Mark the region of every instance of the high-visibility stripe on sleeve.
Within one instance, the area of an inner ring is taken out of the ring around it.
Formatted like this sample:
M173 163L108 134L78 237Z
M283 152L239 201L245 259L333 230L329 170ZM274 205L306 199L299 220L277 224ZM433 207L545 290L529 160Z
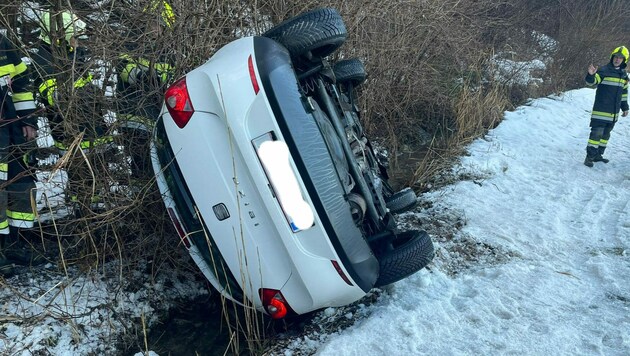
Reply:
M21 110L30 110L36 108L32 93L28 92L24 92L20 93L14 93L12 96L12 100L14 104L16 110L20 111Z
M11 77L14 77L26 72L27 68L26 64L23 62L22 62L14 67L14 71L12 72Z
M40 85L38 89L40 94L45 98L49 105L54 106L55 104L56 79L52 78L48 79L42 83Z

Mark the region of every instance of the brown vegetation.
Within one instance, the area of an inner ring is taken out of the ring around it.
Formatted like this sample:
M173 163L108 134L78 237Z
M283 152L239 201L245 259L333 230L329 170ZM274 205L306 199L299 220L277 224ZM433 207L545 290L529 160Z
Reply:
M200 65L223 45L241 36L259 34L286 18L316 7L335 7L343 15L349 38L335 56L339 58L361 58L369 74L360 96L363 123L369 134L388 150L391 168L403 177L402 181L421 191L436 173L450 166L450 159L458 154L463 146L500 122L505 112L529 98L581 87L588 63L605 64L613 47L629 44L623 25L630 14L626 1L618 0L599 1L489 0L470 1L448 0L333 1L295 0L225 1L170 0L176 15L175 25L159 37L151 36L151 24L159 20L160 15L147 9L148 0L99 1L82 0L42 0L40 8L54 11L71 9L88 23L89 37L85 42L91 53L88 63L77 72L78 67L59 58L60 108L66 119L64 129L75 137L82 135L74 124L84 116L81 109L83 97L73 90L71 78L89 71L100 73L102 92L115 85L110 79L114 69L104 64L115 62L121 53L169 56L175 67L175 78ZM176 248L177 240L166 216L152 176L131 177L125 168L125 157L111 152L83 152L74 144L70 154L52 164L47 170L80 170L86 179L69 182L80 189L81 217L46 223L43 229L51 236L71 236L60 241L61 248L71 250L87 265L97 265L113 258L125 260L124 268L135 268L140 261L151 259L156 267L169 261L168 249ZM0 25L28 56L37 45L38 26L32 15L32 0L4 0L0 5ZM501 77L495 77L496 57L520 63L541 59L547 65L536 74L542 80L535 84L514 81L528 68L516 66ZM98 100L104 111L116 112L117 97L101 96ZM412 164L403 158L411 153L420 158ZM112 191L112 181L126 189ZM134 142L126 142L122 137L119 145L131 147ZM105 209L92 209L94 202L100 202ZM547 35L556 42L542 41L540 35ZM112 135L117 129L116 122L108 126ZM159 97L159 93L146 92L145 97Z

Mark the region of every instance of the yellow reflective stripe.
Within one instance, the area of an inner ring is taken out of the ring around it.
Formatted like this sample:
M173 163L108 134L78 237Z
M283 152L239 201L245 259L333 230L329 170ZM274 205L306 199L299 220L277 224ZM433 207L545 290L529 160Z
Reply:
M14 77L25 72L27 69L26 63L22 62L21 63L15 66L14 65L14 70L12 74L11 73L11 77Z
M126 65L121 72L120 75L123 82L128 83L129 81L129 76L131 72L136 66L136 64L132 62Z
M622 83L626 81L624 78L607 77L606 76L605 81L610 81Z
M32 213L18 212L7 210L7 216L8 218L13 220L30 221L34 221L36 215Z
M601 76L597 73L595 75L595 84L596 84L600 83L602 79L601 80Z
M599 116L613 118L617 115L614 114L605 112L597 111L593 111L592 114L594 116Z
M28 101L32 101L34 100L33 93L29 92L23 92L19 93L13 93L12 98L14 103L15 102Z
M15 66L12 64L6 64L1 66L0 67L0 77L2 77L6 75L12 75L15 71Z
M3 229L7 228L9 227L9 223L8 220L3 220L5 221L0 222L0 230Z
M104 137L93 140L86 140L81 142L79 146L83 149L87 149L98 146L103 144L112 143L114 140L112 136L104 136ZM53 145L57 148L58 148L62 150L68 150L68 147L66 146L61 142L59 142L55 141Z
M599 143L599 141L595 140L593 140L589 139L588 142L589 145L598 145Z
M622 87L625 85L622 83L617 81L605 79L599 84L604 85L605 85L617 87Z
M8 179L8 163L0 163L0 181L7 181Z
M8 163L0 163L0 172L8 172Z
M91 82L93 78L93 76L94 75L90 74L86 77L83 77L76 80L74 84L74 88L79 88L83 87Z
M42 83L40 85L38 89L40 94L44 97L45 97L49 105L54 105L55 103L54 96L54 92L56 89L56 79L54 78L50 78L52 79L48 79Z

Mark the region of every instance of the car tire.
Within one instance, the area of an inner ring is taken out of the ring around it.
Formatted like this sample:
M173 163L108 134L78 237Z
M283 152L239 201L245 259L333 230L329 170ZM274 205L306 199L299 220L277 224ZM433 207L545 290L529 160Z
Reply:
M398 281L420 270L428 265L434 257L434 248L431 239L425 231L410 230L398 234L392 242L391 248L387 250L378 258L379 262L380 272L379 276L374 287L381 287Z
M365 81L366 77L366 71L362 61L356 58L352 58L354 59L342 60L338 62L334 65L333 69L337 82L344 83L350 82L355 88Z
M417 196L411 188L408 187L404 189L395 193L389 197L385 198L386 205L390 212L394 214L401 213L407 211L411 209L417 205Z
M298 57L309 52L316 57L325 57L332 53L345 42L347 35L347 31L340 15L335 9L329 8L311 10L285 21L265 32L262 36L270 38L280 43L288 50L292 57Z

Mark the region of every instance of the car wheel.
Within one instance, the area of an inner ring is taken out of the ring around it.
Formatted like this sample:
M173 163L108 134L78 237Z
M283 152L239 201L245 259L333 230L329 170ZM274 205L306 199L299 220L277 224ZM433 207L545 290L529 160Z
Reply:
M325 57L333 52L343 44L347 36L347 32L341 16L335 9L326 8L313 10L302 14L285 21L265 32L263 36L273 39L280 43L288 50L292 57L297 57L308 53L309 51L313 56L320 57Z
M385 199L387 208L394 214L400 213L411 209L416 206L417 202L417 196L413 190L409 187L395 193L389 197Z
M358 86L365 81L366 77L366 73L365 68L361 60L354 58L353 59L343 60L336 63L333 68L337 82L344 83L351 82L354 87Z
M389 249L385 250L379 258L378 256L380 271L379 276L374 287L381 287L398 281L420 270L430 263L434 256L434 248L431 240L427 233L423 231L410 230L399 234L393 240Z

